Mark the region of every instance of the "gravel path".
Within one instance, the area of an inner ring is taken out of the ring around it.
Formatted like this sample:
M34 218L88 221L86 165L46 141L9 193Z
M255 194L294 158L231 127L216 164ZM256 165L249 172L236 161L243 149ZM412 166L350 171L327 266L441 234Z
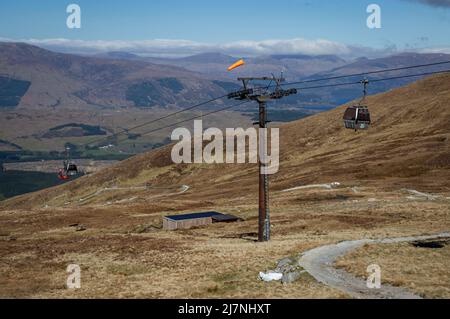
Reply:
M392 286L382 283L381 289L371 289L367 288L366 281L351 274L341 269L334 268L334 264L337 258L348 253L353 250L367 244L385 244L442 238L450 237L450 233L442 233L437 235L427 236L404 237L378 240L366 239L350 241L346 241L335 244L319 247L305 252L300 258L299 263L305 270L317 280L327 285L340 290L355 298L364 299L420 299L421 297L411 292L406 289Z

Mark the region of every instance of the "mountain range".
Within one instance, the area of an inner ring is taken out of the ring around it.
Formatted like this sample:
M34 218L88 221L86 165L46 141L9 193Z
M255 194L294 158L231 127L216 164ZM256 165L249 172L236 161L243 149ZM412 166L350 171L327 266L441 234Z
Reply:
M173 66L152 64L148 62L119 59L105 59L94 57L86 57L52 52L38 47L20 43L0 43L0 85L1 107L11 107L17 106L29 108L43 108L47 107L60 108L80 108L92 106L109 107L123 107L180 106L187 103L193 103L226 93L220 81L216 82L206 79L200 74ZM22 90L18 92L17 86L28 86L26 91ZM17 81L16 86L5 85L11 81ZM12 99L21 93L20 99Z
M20 149L41 151L60 150L68 143L74 144L87 142L86 134L80 131L75 134L49 132L52 127L65 127L70 123L85 127L101 127L103 132L116 133L132 126L164 116L174 111L224 95L231 91L240 89L239 83L233 79L243 75L266 75L283 73L288 81L305 81L351 74L450 60L450 55L407 53L375 59L362 58L352 61L346 61L336 56L278 55L248 58L245 66L233 72L227 72L226 68L238 58L218 53L208 53L181 58L155 58L143 57L124 52L111 52L94 56L83 56L53 52L23 43L0 43L0 150L8 151ZM349 78L294 85L301 88L298 94L269 105L269 119L273 121L289 121L301 118L361 98L362 86L341 86L318 89L306 89L312 86L362 80L364 75ZM170 129L142 137L138 134L153 128L172 123L169 119L161 123L155 123L150 127L146 126L137 131L125 133L134 140L120 139L121 148L116 151L136 153L166 142ZM229 127L230 123L251 123L256 116L252 107L238 107L223 116L219 115L207 124L219 127ZM369 84L368 94L385 92L417 80L422 77L413 77ZM370 75L370 80L445 69L446 65ZM224 98L211 103L207 103L197 110L214 109L235 103ZM191 118L194 113L188 112L175 120Z
M374 59L361 58L353 61L346 61L334 55L311 56L305 55L277 55L246 58L246 66L233 72L227 72L226 68L239 58L219 53L207 53L181 58L165 58L143 57L125 52L109 52L92 56L80 56L53 52L23 43L0 43L0 108L17 106L29 108L57 107L62 108L80 108L93 106L108 107L178 107L200 102L240 88L240 84L235 78L242 76L262 76L283 74L289 82L329 77L450 60L450 54L429 54L407 53ZM340 87L303 92L284 101L280 106L308 108L314 106L336 106L361 96L361 88L349 87ZM371 86L371 93L378 93L413 82L419 78L395 80ZM369 77L374 79L387 76L396 76L414 73L416 70L406 70L398 72L385 73ZM444 65L417 71L433 71L444 68ZM339 81L328 81L326 83L339 83ZM211 104L215 107L222 102Z

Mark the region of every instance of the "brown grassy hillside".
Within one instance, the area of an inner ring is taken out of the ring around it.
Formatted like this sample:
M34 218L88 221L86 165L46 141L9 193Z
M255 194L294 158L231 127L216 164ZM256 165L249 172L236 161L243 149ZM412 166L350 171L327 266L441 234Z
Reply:
M19 108L38 109L49 107L61 109L76 108L87 109L97 106L105 106L117 108L119 106L132 106L145 107L146 105L135 103L128 96L129 88L144 83L150 83L151 90L147 91L147 95L152 97L150 106L164 106L195 102L225 93L224 89L208 80L204 80L200 74L173 66L158 65L145 62L107 59L58 53L23 43L8 43L0 42L0 75L31 82L29 89L20 101ZM157 81L162 79L175 81L180 86L179 90L172 90L171 86Z
M449 103L449 75L431 78L382 95L370 97L367 102L373 112L374 126L367 132L344 131L341 122L343 108L282 126L282 160L280 173L272 176L270 205L272 237L269 243L256 243L251 240L257 230L257 171L255 165L172 165L170 159L170 147L137 156L107 169L62 186L7 200L0 204L0 297L55 298L213 298L343 298L349 295L322 284L306 273L291 285L261 282L258 278L258 272L274 268L277 260L287 256L295 257L311 248L351 239L396 237L408 235L434 234L450 230L449 148L450 112ZM417 285L413 290L425 297L442 298L448 295L448 255L430 252L427 264L420 247L389 255L387 261L377 254L372 262L390 265L386 272L400 287L412 281ZM214 210L237 215L245 221L228 224L221 223L189 230L165 231L161 229L162 215L205 210ZM82 270L82 288L77 290L65 289L67 265L76 263ZM285 192L279 190L311 183L336 181L343 184L333 189L312 188ZM415 275L427 273L433 268L432 280ZM408 282L398 278L397 273L408 275ZM83 225L84 231L77 231L77 226ZM184 193L182 184L190 186ZM412 190L433 193L420 194Z
M280 173L271 176L271 189L276 191L311 183L334 182L375 185L390 189L408 187L424 191L448 191L450 187L450 88L447 84L450 79L450 75L441 75L422 80L406 87L367 98L367 104L372 112L373 126L369 131L355 132L343 129L342 116L345 106L331 111L281 126ZM118 187L150 184L155 187L175 188L184 185L189 185L191 189L182 196L186 199L206 201L244 196L254 199L257 193L257 173L255 165L173 165L170 158L171 146L134 157L111 168L62 186L6 201L2 205L10 208L39 206L47 204L54 206L76 204L78 200L104 187ZM133 191L113 195L118 200L129 198ZM104 197L98 196L92 201L100 203L106 201ZM138 196L146 196L144 191Z

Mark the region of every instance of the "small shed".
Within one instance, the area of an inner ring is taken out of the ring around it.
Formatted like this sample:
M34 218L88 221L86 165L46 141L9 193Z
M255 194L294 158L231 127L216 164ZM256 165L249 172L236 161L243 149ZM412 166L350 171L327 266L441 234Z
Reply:
M232 215L227 215L212 211L210 212L206 212L194 213L179 215L165 216L163 219L163 229L168 230L184 229L188 229L193 227L204 226L211 224L214 222L229 222L241 220L237 217Z

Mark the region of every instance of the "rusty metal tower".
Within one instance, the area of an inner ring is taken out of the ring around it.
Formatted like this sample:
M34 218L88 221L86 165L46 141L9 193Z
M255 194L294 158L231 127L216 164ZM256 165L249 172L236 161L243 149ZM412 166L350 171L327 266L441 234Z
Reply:
M248 77L238 78L243 84L243 89L239 91L228 94L229 99L257 101L259 106L259 122L253 123L263 129L267 128L267 123L270 123L267 119L267 102L271 100L277 100L293 94L297 94L297 89L282 89L281 85L285 80L282 76L278 78L273 75L270 77ZM266 164L261 161L261 154L267 154L266 145L267 147L266 134L259 134L258 166L259 168L259 205L258 238L259 242L265 242L270 240L270 221L269 198L269 186L268 175L266 172ZM251 88L250 86L251 82L258 82L260 86ZM260 85L265 82L269 84L266 85Z

